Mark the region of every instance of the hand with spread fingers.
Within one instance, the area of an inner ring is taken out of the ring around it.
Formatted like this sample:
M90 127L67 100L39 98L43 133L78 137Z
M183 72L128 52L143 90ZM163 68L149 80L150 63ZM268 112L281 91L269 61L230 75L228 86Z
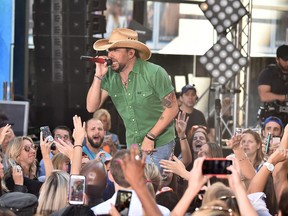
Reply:
M189 115L188 117L186 117L186 113L183 111L181 112L180 113L179 111L178 116L176 120L176 124L175 126L178 136L179 137L183 137L185 136L186 126L187 128L187 123L189 119Z
M74 143L77 144L81 144L82 146L82 143L86 135L86 129L85 131L86 123L84 122L82 123L81 117L76 115L74 117L73 115L73 120L74 128L73 133Z
M145 156L141 158L140 157L140 152L137 145L135 144L133 144L130 149L130 155L126 155L124 159L123 160L119 160L120 165L123 171L125 178L129 184L133 187L139 183L139 182L144 181L144 172L145 160Z
M173 156L173 160L175 161L169 160L160 160L160 165L164 170L164 172L174 173L178 175L187 180L188 178L189 173L186 169L183 163L175 156Z

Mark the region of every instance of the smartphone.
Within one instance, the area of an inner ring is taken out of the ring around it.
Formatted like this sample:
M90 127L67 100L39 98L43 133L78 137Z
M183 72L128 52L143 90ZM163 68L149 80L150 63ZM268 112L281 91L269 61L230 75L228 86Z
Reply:
M41 128L40 126L41 133L42 131L43 139L47 139L45 138L48 137L48 141L51 142L55 141L54 140L54 139L50 130L49 126L42 126Z
M21 171L23 169L13 160L15 159L9 158L8 161L12 168L16 166L17 170L17 171Z
M243 129L241 128L235 128L235 130L234 134L237 135L242 133Z
M265 145L265 154L268 154L269 152L270 142L272 137L270 136L272 136L270 132L269 131Z
M69 203L72 204L76 205L79 204L84 204L84 200L85 186L86 180L85 176L81 175L70 175L69 186Z
M227 175L231 174L231 171L227 170L226 168L231 165L232 165L232 160L231 160L224 158L206 158L203 163L202 170L203 175Z
M119 190L118 189L117 196L115 206L118 211L119 212L121 216L128 216L130 204L132 196L132 192L131 191Z

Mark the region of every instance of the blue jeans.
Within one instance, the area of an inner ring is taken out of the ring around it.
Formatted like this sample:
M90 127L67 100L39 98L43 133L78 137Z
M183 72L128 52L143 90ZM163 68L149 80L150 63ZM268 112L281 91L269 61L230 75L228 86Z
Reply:
M174 144L175 146L175 140L173 140L168 143L160 147L156 148L157 151L156 151L151 154L146 156L146 160L145 162L149 164L150 163L154 163L158 168L161 174L162 174L163 170L164 169L160 167L160 165L159 161L163 159L167 159L168 160L172 152L172 148Z

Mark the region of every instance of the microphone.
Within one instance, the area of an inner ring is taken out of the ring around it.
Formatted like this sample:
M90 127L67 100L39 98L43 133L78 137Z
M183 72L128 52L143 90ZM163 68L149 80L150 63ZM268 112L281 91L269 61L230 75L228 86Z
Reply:
M109 66L113 64L113 61L111 59L107 59L95 57L85 56L80 56L80 59L83 60L87 61L94 62L98 63L103 64L106 62L107 62L107 66Z

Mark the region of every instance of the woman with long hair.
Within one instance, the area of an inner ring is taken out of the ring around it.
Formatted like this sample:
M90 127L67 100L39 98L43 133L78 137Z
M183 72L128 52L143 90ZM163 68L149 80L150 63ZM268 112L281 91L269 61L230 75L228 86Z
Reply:
M39 198L39 202L37 210L37 214L44 216L49 215L52 213L57 211L67 206L68 204L68 192L69 178L69 174L66 172L58 170L54 170L49 177L48 177L43 185Z

